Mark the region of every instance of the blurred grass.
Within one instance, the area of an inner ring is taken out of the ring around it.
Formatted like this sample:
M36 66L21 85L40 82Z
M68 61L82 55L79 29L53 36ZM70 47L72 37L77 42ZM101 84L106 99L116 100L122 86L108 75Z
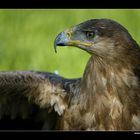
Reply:
M89 55L83 51L75 48L58 48L58 52L56 55L53 48L53 42L57 34L65 29L84 21L89 19L98 18L110 18L115 20L125 26L137 42L140 43L140 27L139 29L140 21L140 10L132 9L122 10L124 9L56 9L50 10L52 9L40 10L21 10L0 10L0 71L7 70L36 70L53 72L58 69L60 75L70 78L82 76L84 69L89 57Z

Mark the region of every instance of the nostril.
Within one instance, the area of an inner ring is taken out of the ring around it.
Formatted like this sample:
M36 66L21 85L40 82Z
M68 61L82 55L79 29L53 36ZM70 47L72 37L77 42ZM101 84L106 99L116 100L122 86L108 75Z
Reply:
M71 32L67 32L67 35L70 39L71 35Z

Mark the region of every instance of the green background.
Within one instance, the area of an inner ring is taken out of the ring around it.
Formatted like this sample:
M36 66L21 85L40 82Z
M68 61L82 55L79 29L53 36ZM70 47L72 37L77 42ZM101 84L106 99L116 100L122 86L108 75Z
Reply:
M85 66L90 56L85 52L76 48L72 48L64 47L66 48L59 47L56 55L54 51L53 44L55 38L58 33L70 27L89 19L100 18L110 18L117 21L125 27L126 27L135 40L140 44L140 10L132 9L98 9L50 9L38 10L34 9L24 10L18 9L20 10L11 10L0 10L0 71L15 70L34 70L54 72L56 70L58 70L60 75L64 76L68 78L72 78L82 76Z

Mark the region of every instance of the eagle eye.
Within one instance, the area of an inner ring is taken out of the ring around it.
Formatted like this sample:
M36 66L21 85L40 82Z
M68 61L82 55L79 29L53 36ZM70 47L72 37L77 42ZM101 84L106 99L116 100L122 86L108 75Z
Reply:
M88 39L92 39L95 35L96 34L92 31L88 31L86 32L86 36Z

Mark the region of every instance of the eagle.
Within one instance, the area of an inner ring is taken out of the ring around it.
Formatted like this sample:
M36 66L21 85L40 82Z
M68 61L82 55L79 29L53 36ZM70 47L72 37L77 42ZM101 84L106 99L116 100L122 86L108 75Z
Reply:
M63 31L57 35L54 41L54 48L57 53L57 46L63 47L66 46L79 48L88 53L90 57L81 78L69 79L49 72L29 71L1 71L0 74L0 129L34 129L57 130L140 130L140 47L130 34L127 29L117 22L111 19L104 19L90 19Z

